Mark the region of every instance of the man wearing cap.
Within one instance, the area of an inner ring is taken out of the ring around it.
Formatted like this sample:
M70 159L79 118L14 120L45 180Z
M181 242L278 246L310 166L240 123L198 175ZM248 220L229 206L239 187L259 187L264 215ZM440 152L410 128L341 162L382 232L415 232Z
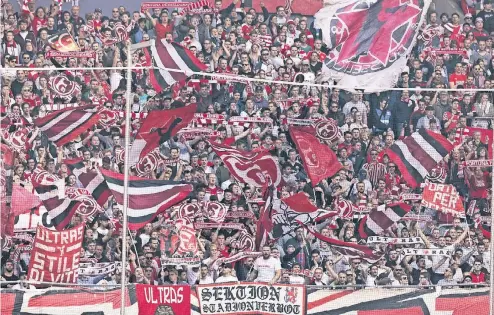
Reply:
M472 30L474 36L476 40L481 40L481 39L489 36L489 34L484 28L484 22L483 18L479 17L478 17L476 18L475 19L475 25L473 29Z
M477 14L477 18L482 18L484 24L484 28L489 34L493 32L494 32L494 12L493 7L492 0L484 0L483 3L483 9Z

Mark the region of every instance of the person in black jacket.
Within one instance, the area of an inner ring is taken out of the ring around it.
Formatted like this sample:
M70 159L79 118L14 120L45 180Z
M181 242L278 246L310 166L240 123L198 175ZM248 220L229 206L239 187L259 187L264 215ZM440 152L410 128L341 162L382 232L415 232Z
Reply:
M298 263L296 259L296 257L302 249L300 246L296 248L293 244L288 244L286 247L285 251L285 255L283 256L281 264L282 268L287 269L292 269L293 265L293 264Z

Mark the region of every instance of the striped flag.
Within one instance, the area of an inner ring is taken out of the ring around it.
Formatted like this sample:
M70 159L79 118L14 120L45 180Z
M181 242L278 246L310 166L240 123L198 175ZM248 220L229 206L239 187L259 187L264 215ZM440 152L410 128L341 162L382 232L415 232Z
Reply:
M405 203L395 203L391 204L385 205L380 206L377 210L372 211L361 220L359 227L359 233L362 238L366 238L369 236L380 235L387 229L397 222L403 217L411 210L411 206Z
M66 198L65 193L65 181L59 178L55 175L49 173L45 170L38 168L34 170L34 175L32 178L32 182L38 196L49 214L48 214L57 231L63 230L71 221L72 216L75 214L79 207L84 207L83 202Z
M175 42L169 43L163 39L152 42L149 50L143 49L148 64L154 66L150 70L150 83L159 94L165 88L172 85L177 82L185 80L195 72L203 72L208 68L188 49ZM165 69L174 69L179 70L182 72L169 71Z
M97 203L102 207L106 204L108 200L112 195L112 193L106 183L105 179L102 174L98 172L92 171L80 174L78 178L81 183L88 191L93 197Z
M360 258L365 260L372 264L378 261L383 255L382 253L371 248L367 246L351 242L347 242L343 241L323 235L315 230L313 226L309 225L302 225L308 232L315 236L318 240L323 241L331 245L331 248L350 258Z
M35 125L48 136L48 140L53 142L58 146L64 145L76 138L81 134L94 126L100 120L99 109L95 104L81 107L65 109L54 112L42 118L35 119Z
M392 146L385 151L391 161L395 163L409 186L416 188L423 182L426 177L437 165L448 154L453 150L454 145L441 135L429 131L425 129L421 129L405 139L396 141Z
M159 180L153 180L132 176L130 176L128 190L129 196L127 213L129 226L130 230L136 230L142 227L147 223L151 221L159 214L169 208L185 199L193 189L193 185L178 182ZM100 170L105 179L107 184L118 204L123 205L124 187L124 175L103 169Z

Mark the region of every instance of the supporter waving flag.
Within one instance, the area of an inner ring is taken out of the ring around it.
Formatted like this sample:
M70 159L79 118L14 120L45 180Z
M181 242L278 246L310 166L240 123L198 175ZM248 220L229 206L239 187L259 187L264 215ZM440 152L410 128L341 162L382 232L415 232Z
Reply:
M93 127L100 120L99 109L97 105L90 105L74 108L68 108L56 111L44 117L36 119L34 123L45 133L49 140L60 146L72 141L84 132Z
M225 145L212 142L209 142L214 152L218 155L235 179L241 182L257 187L266 187L268 182L267 175L269 176L274 186L277 187L280 183L282 179L279 165L273 156L270 155L269 152L263 150L249 151L251 152L241 151Z
M360 245L356 243L342 241L337 239L326 236L316 231L313 226L302 225L307 231L313 235L319 240L327 243L332 246L332 248L349 258L360 258L365 260L370 263L374 263L378 261L383 255L382 253L375 250L369 247L364 245Z
M129 189L127 214L130 229L135 230L139 229L152 220L159 214L169 208L185 199L193 189L193 185L178 182L159 180L151 180L134 176L130 176L129 181ZM103 169L99 169L105 178L107 184L118 204L123 205L124 195L124 175Z
M361 220L359 228L359 233L362 238L366 238L369 236L377 235L381 235L387 229L397 222L403 217L411 210L411 206L405 203L395 203L387 205L383 205L376 210L372 211Z
M169 43L165 39L161 40L157 40L149 46L149 50L144 49L147 64L154 66L149 70L149 80L154 89L158 92L162 92L164 88L169 87L175 83L186 79L195 72L201 72L206 70L207 66L200 61L197 57L192 54L190 50L177 43L173 42ZM168 69L180 70L184 72L169 71Z
M390 160L396 164L407 184L413 188L418 187L425 178L437 165L447 155L453 150L453 144L440 134L425 129L421 129L410 136L402 140L396 141L391 147L386 150L386 154L389 156Z
M34 175L32 178L32 182L37 194L45 207L48 211L52 222L58 231L63 230L71 221L73 215L75 214L79 207L84 208L83 202L65 197L65 181L46 171L38 168L34 171Z
M328 146L319 142L318 138L315 136L316 130L311 127L304 127L290 126L290 134L298 149L308 175L311 180L312 187L314 187L321 182L321 180L331 177L342 168L342 166L333 150Z
M193 118L197 108L195 104L182 108L160 111L153 111L146 117L141 126L130 150L129 159L130 165L134 165L147 154L175 136L180 129L184 128L190 123Z

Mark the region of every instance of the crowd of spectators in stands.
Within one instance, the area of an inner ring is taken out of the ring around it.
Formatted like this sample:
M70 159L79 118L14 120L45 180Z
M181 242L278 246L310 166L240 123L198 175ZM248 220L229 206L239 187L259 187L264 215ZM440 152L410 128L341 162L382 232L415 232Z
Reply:
M18 150L12 175L13 185L29 185L34 168L41 167L65 180L68 186L78 185L73 175L68 175L63 159L82 157L89 168L99 165L106 169L123 172L123 165L117 163L115 152L123 147L124 127L130 128L134 137L142 121L141 113L177 108L196 102L199 113L220 114L226 117L270 117L272 124L206 126L221 132L215 141L249 150L265 148L278 159L285 183L278 193L284 197L303 191L320 207L332 208L334 199L340 196L369 209L398 200L403 193L421 193L421 189L412 190L388 157L380 153L398 140L423 127L441 134L457 146L438 166L436 180L455 186L467 208L472 200L476 201L475 216L454 217L419 206L421 201L411 201L414 213L429 216L428 220L415 222L402 220L384 233L391 237L420 237L427 248L446 248L452 251L452 256L403 256L400 249L425 245L383 245L384 257L372 264L363 259L346 257L299 228L290 235L260 249L263 255L220 265L214 263L218 258L231 256L238 252L233 244L238 235L234 229L198 230L200 265L162 266L160 258L172 255L176 244L172 240L176 232L165 221L174 219L174 207L140 230L131 232L123 240L121 228L122 208L112 200L98 218L87 223L82 256L98 263L120 262L122 242L128 241L128 267L124 268L128 282L155 284L199 284L245 281L333 286L364 285L443 285L488 283L490 275L490 241L479 228L482 219L490 216L491 167L464 167L464 161L490 158L487 138L479 132L458 137L459 132L472 127L492 130L494 74L493 44L494 32L494 12L491 0L483 0L483 8L464 15L429 12L423 30L434 30L430 43L419 40L396 84L404 90L369 94L330 87L333 82L321 80L327 48L323 42L321 30L314 28L313 19L279 6L274 13L245 7L236 0L227 6L220 0L214 0L214 9L202 14L181 14L176 9L158 9L129 12L125 6L117 6L109 13L97 8L82 16L78 5L62 12L56 1L49 7L35 7L34 1L28 3L31 13L15 12L10 1L2 1L1 45L1 115L17 115L19 123L2 128L2 137L29 126L25 148ZM100 105L115 111L125 111L126 98L125 69L94 70L93 67L125 67L130 60L136 67L145 63L145 54L140 48L127 55L127 45L150 41L158 36L182 44L207 65L209 72L263 80L248 83L221 81L195 75L158 93L149 84L150 70L137 69L132 72L132 125L125 127L123 115L113 126L96 126L71 143L53 150L45 135L32 125L34 119L47 115L55 104L71 103ZM159 147L163 158L180 158L178 163L157 168L148 178L175 180L193 183L195 190L188 202L218 201L227 205L231 211L249 211L258 216L262 207L260 189L236 182L203 136L190 140L178 137ZM344 168L333 177L324 180L313 190L288 131L287 118L314 119L332 118L338 123L342 137L333 147ZM50 77L59 73L45 53L49 48L47 37L66 29L83 51L96 51L96 58L54 58L63 67L81 67L76 71L68 70L79 86L71 100L59 98L50 87ZM317 226L321 233L349 242L365 243L358 233L359 215L352 220L328 221ZM9 257L20 241L2 251L2 276L4 280L24 280L30 253L24 253L14 262ZM122 269L99 277L80 276L79 283L116 284L120 282ZM113 37L112 30L118 22L126 28L129 39L106 46L100 38ZM428 55L427 50L440 48L465 51L461 54ZM256 233L255 219L237 219L252 236ZM28 288L30 284L20 283L1 287ZM422 91L426 88L456 89L452 91ZM74 215L73 225L81 221ZM317 82L328 87L311 86ZM42 71L25 68L47 68ZM305 83L302 87L291 82Z

